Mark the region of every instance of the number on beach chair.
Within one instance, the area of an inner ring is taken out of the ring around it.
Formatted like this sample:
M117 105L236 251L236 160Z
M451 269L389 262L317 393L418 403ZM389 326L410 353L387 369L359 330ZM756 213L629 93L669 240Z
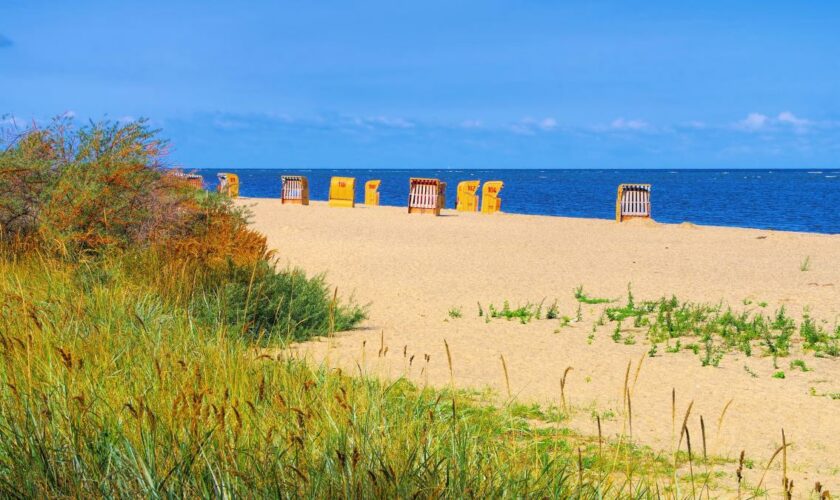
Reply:
M217 187L218 192L232 198L237 198L239 195L239 179L236 174L228 173L218 173L217 176L219 183Z
M651 218L651 204L650 202L651 184L621 184L618 188L616 204L616 221L621 222L628 219L637 218Z
M480 181L478 180L461 181L457 186L456 193L456 210L470 212L479 211L478 192Z
M302 176L281 176L282 183L281 194L281 204L290 204L309 205L309 188L307 178Z
M354 208L355 204L355 178L349 177L331 177L329 195L328 205L332 207L339 207Z
M437 179L421 178L410 178L408 206L408 213L426 213L435 215L439 215L441 209L445 203L445 192L446 184Z
M499 198L499 194L504 186L503 181L488 181L484 183L482 190L482 196L481 213L493 213L501 211L501 198Z
M365 205L370 206L378 206L380 202L379 191L378 191L381 181L379 180L368 180L365 185Z

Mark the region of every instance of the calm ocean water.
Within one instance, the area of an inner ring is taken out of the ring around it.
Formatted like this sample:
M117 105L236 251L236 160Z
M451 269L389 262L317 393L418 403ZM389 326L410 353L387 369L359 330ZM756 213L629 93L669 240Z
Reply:
M506 184L501 193L503 212L608 219L614 218L616 188L619 183L652 183L652 215L656 221L671 223L689 222L700 224L840 234L840 171L770 170L426 170L313 170L231 169L240 176L242 197L280 197L280 174L306 175L309 179L311 200L327 200L330 176L354 176L357 180L357 202L362 203L364 181L381 178L381 204L403 206L407 203L408 179L413 176L439 178L447 183L447 207L454 208L456 183L466 179L501 180ZM203 169L195 172L203 175L208 188L215 188L217 170Z

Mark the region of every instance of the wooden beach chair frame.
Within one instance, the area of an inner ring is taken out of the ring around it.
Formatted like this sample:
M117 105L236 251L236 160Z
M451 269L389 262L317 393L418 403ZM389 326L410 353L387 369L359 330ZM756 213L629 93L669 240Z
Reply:
M411 178L409 182L408 209L408 213L415 213L439 215L441 210L445 203L445 192L446 184L437 179L429 178Z
M203 189L203 177L198 174L190 174L184 173L180 171L171 171L167 174L177 179L187 185L194 188L199 189Z
M281 204L286 204L309 205L309 187L308 180L305 176L291 175L281 176L282 187L281 188Z
M631 219L640 218L651 218L651 204L650 200L651 190L651 184L629 183L627 184L620 184L617 191L616 206L616 221L620 222Z

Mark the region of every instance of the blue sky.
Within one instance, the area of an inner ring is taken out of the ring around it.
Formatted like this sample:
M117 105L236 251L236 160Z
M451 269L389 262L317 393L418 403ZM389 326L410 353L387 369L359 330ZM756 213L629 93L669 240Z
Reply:
M145 116L172 141L171 161L187 168L784 168L840 168L840 3L834 1L690 2L523 1L325 2L279 2L147 1L141 2L2 0L0 4L0 116L3 123L41 121L65 112L81 119L108 117L119 121Z

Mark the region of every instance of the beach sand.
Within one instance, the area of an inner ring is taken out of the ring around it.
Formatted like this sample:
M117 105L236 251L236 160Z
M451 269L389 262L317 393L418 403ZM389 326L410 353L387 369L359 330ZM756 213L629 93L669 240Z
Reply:
M603 415L604 435L617 436L622 430L623 389L628 362L632 386L639 361L644 360L632 392L633 440L672 453L672 389L676 395L677 428L693 400L689 424L695 453L699 453L700 415L704 417L709 453L735 460L742 449L755 465L744 474L754 486L770 456L780 446L782 428L791 444L787 461L799 495L806 494L818 480L834 492L840 492L840 402L822 394L840 393L840 361L796 353L777 362L786 379L773 378L773 361L757 350L751 358L737 352L724 355L719 367L703 367L698 356L690 352L646 354L650 347L640 328L633 346L611 340L613 324L597 327L593 339L588 338L605 305L582 305L583 320L561 328L559 320L537 320L527 323L478 317L478 302L483 306L559 300L560 314L575 318L578 305L572 291L581 284L589 295L625 300L629 282L637 301L674 295L686 301L729 304L736 310L765 310L769 315L782 306L799 322L804 307L833 330L840 306L840 236L635 221L617 225L614 221L505 214L486 215L445 210L441 217L407 214L405 208L383 207L330 208L317 201L308 206L284 206L274 199L240 199L254 213L253 226L264 233L281 260L315 273L326 272L328 282L339 286L339 294L370 305L370 319L358 330L296 346L299 355L346 370L388 377L408 376L417 383L441 387L451 383L444 340L449 344L457 387L492 390L503 400L507 393L500 357L506 358L512 394L521 402L560 406L560 380L569 366L565 395L575 409L570 425L587 434L597 433L593 413ZM764 480L771 491L780 489L779 461ZM811 371L805 372L789 367L791 359L804 359ZM448 310L461 307L463 318L449 318ZM718 430L720 414L729 400L731 404ZM810 269L802 272L800 264L809 257ZM734 474L719 481L735 484Z

